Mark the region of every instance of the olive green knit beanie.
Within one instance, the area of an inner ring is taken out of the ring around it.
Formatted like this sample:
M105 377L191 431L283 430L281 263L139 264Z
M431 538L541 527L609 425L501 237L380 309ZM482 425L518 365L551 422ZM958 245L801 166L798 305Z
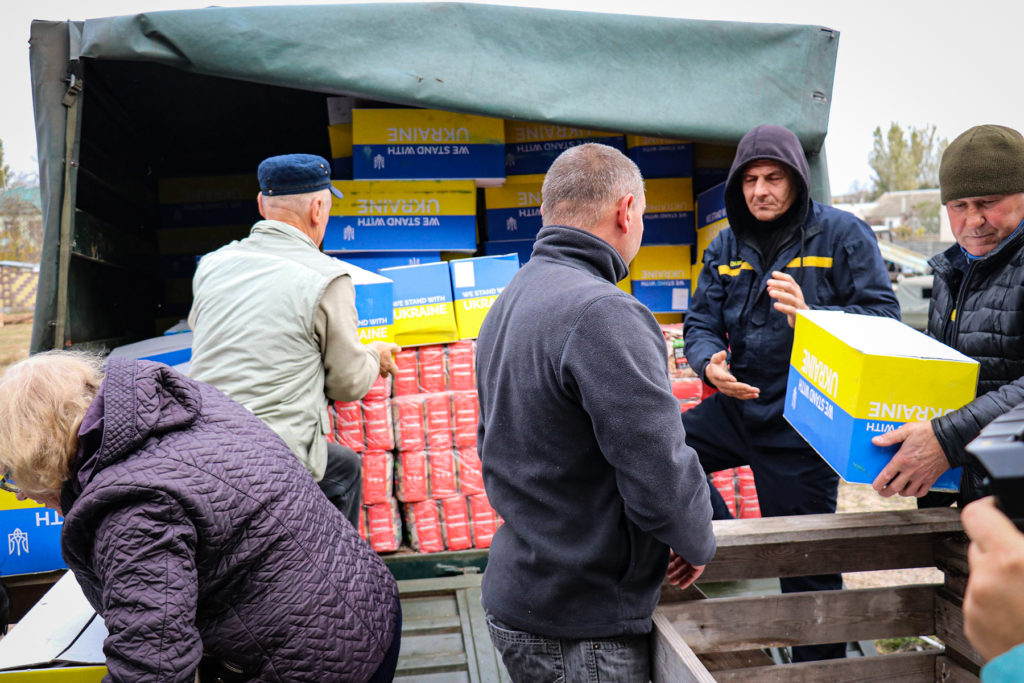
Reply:
M993 195L1012 194L1024 191L1024 138L1019 131L1003 126L987 124L970 128L950 143L942 156L939 173L942 204L961 198Z

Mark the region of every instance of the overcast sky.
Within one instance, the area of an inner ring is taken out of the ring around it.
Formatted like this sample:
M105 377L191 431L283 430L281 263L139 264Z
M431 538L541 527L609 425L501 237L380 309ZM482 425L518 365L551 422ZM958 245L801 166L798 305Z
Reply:
M875 127L886 129L892 121L915 126L935 125L940 136L951 139L967 128L982 123L999 123L1024 131L1024 88L1021 84L1021 45L1024 34L1024 4L1018 0L933 0L927 2L904 0L716 0L631 0L627 2L555 0L492 0L492 4L514 5L706 19L814 24L841 31L829 130L825 145L833 194L843 193L855 185L870 186L871 172L867 162ZM0 7L0 129L7 164L17 172L38 172L27 46L31 19L76 20L149 11L210 6L283 5L287 0L196 1L188 0L37 0L25 3L14 0ZM298 4L324 4L309 0Z

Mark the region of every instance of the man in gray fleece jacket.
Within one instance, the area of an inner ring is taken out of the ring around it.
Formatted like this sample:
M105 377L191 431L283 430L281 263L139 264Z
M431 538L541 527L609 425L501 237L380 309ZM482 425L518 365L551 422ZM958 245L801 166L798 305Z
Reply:
M683 587L695 581L715 553L708 485L695 452L686 445L677 402L670 389L664 340L654 316L634 298L616 287L641 244L645 203L643 180L635 164L612 147L587 143L563 152L549 169L542 188L544 226L537 238L531 260L519 271L488 313L478 338L479 443L487 494L504 521L493 540L481 590L491 636L513 680L586 680L649 681L648 634L664 577Z

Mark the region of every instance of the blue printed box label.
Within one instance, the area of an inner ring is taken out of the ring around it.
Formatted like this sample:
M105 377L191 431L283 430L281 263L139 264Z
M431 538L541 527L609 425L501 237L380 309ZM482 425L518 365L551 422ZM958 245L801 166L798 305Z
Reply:
M352 141L353 178L366 180L463 179L481 180L485 184L496 184L504 181L504 125L502 119L423 109L354 109L353 114Z
M627 154L637 165L645 178L693 177L693 152L691 143L667 138L626 135Z
M6 552L0 553L0 575L6 576L49 571L66 567L62 557L60 541L63 519L55 511L42 507L21 508L0 511L0 529L6 537Z

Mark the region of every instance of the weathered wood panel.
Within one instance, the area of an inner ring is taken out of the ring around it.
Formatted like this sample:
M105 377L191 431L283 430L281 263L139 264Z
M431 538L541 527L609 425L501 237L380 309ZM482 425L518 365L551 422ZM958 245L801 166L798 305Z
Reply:
M950 508L907 510L870 513L817 515L719 521L713 522L719 550L700 579L707 582L904 568L935 566L935 535L961 532L958 513Z
M976 665L962 665L947 656L940 656L936 659L935 680L944 683L978 683L980 670Z
M721 683L820 683L825 680L831 683L863 683L883 681L898 681L902 683L922 683L935 681L936 660L938 652L926 653L903 653L871 657L862 657L769 667L764 667L714 672L715 680Z
M716 679L711 675L659 608L655 613L653 619L654 625L651 637L651 683L714 683Z
M935 634L945 645L947 649L947 656L979 667L984 664L985 660L970 644L963 631L963 615L961 605L951 596L940 593L936 600L936 630Z
M787 646L906 636L929 635L935 633L935 586L911 586L911 587L796 593L788 595L717 599L665 605L659 609L696 653L746 650L768 646Z

